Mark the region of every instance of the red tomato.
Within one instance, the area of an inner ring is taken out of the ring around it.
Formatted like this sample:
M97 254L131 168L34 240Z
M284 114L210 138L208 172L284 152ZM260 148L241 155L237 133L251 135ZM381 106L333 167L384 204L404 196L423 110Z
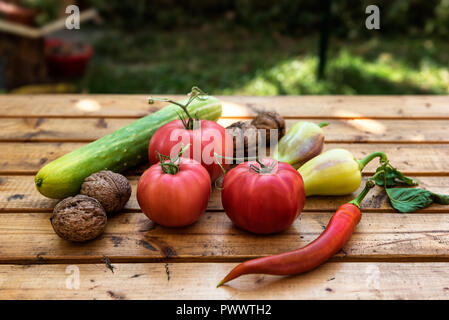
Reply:
M256 161L241 163L226 174L223 181L222 198L222 202L225 212L235 225L241 228L254 233L261 234L276 233L284 230L290 226L298 216L304 207L305 201L305 195L303 179L299 173L289 164L270 159L265 159L261 162L268 167L277 164L271 173L258 173L250 166L261 167Z
M182 145L190 144L190 147L183 153L182 157L194 159L199 162L206 168L210 175L212 183L222 175L222 170L215 160L214 152L221 156L232 157L233 151L233 142L232 138L223 127L213 121L203 120L198 121L198 128L191 130L186 130L181 120L174 120L158 129L151 139L149 145L149 160L151 165L160 161L156 152L172 157L176 156ZM230 165L224 159L218 158L224 169Z
M159 163L152 166L144 172L139 181L137 191L137 198L139 205L142 210L150 219L159 224L168 227L180 227L189 225L195 222L202 214L206 210L211 191L211 183L208 171L195 160L182 158L179 167L179 171L175 174L165 173Z

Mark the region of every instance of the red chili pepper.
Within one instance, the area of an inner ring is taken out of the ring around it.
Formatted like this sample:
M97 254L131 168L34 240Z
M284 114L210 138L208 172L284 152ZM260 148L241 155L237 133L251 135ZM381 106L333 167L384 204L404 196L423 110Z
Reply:
M375 185L373 181L368 181L364 189L357 198L350 202L340 206L332 217L326 228L319 237L309 244L302 248L293 251L247 261L238 265L219 283L217 287L238 277L245 274L296 275L314 269L326 261L340 250L350 238L356 226L359 222L361 218L360 207L360 203L371 188Z

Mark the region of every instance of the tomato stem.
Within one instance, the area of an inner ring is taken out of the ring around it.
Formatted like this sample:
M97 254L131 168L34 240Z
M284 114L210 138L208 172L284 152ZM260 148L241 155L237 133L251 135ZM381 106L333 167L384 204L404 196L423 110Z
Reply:
M181 161L181 157L184 152L190 147L190 143L184 147L181 146L181 148L178 153L177 157L175 159L171 159L169 156L160 154L161 153L157 152L161 167L163 172L165 173L174 175L179 172L179 168Z
M184 104L178 102L167 98L157 98L149 97L149 104L153 104L155 101L159 101L168 102L181 107L187 117L187 122L179 113L178 115L184 126L188 130L193 130L195 121L199 121L197 112L194 119L190 114L187 108L195 99L201 99L207 94L198 87L194 86L191 91L188 95L190 99Z
M269 166L267 166L260 161L259 157L255 156L256 157L244 157L240 158L232 157L228 157L219 155L216 153L214 153L215 159L218 164L217 157L220 158L235 161L253 161L255 160L260 166L260 168L252 164L250 166L251 169L258 173L271 173L275 166L276 166L276 162L274 162Z
M256 158L256 162L260 165L260 168L255 165L251 164L250 165L250 169L254 170L256 173L263 174L267 174L272 173L273 170L276 165L276 162L274 161L268 166L262 163L259 158Z
M260 165L262 169L266 168L267 166L261 162L259 158L256 158L256 162Z

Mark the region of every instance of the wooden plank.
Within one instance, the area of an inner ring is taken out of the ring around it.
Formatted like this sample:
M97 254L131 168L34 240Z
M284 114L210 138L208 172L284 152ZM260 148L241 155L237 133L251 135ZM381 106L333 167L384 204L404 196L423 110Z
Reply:
M405 173L412 175L448 175L449 171L449 146L446 144L433 144L429 145L425 144L396 145L392 144L361 144L357 143L347 144L337 144L327 143L324 149L327 150L334 148L345 148L351 151L356 158L361 158L375 151L383 151L387 153L392 164ZM0 143L0 174L34 174L45 164L59 157L86 144L84 143ZM378 161L373 161L365 168L364 173L370 175L374 172L378 165Z
M51 212L58 201L46 198L39 193L34 186L34 176L0 176L0 212ZM304 211L323 212L335 211L338 206L353 199L355 195L350 195L341 197L308 197ZM367 211L386 212L394 212L382 188L376 188L368 194L362 204L362 208ZM449 194L449 179L446 177L417 177L420 187L441 194ZM126 205L124 211L129 212L140 212L135 194L137 187L139 176L128 176L133 191L130 199ZM208 211L217 211L222 210L220 191L214 189L211 196L208 207ZM419 212L445 213L449 213L449 206L437 205L435 204L430 207L422 210ZM362 185L354 194L358 194L364 186L363 182Z
M100 117L124 117L139 118L159 109L166 104L160 102L155 102L152 106L147 103L149 96L139 95L67 95L18 95L0 96L0 117L7 117ZM169 95L168 98L177 99L181 99L186 96L177 96Z
M54 232L49 221L50 213L18 213L0 214L0 263L6 264L10 263L99 262L106 256L114 262L147 262L164 260L185 262L200 261L239 261L256 257L274 254L302 247L317 237L324 229L333 213L303 213L288 230L282 233L269 236L252 235L236 228L223 212L206 212L197 223L185 228L166 228L156 225L141 213L123 213L109 218L105 233L96 240L83 244L71 243L59 238ZM336 261L372 261L387 260L391 262L398 261L449 261L449 221L445 214L431 214L365 213L352 238L332 260Z
M287 117L316 118L314 119L362 118L366 117L375 118L400 119L404 118L429 119L449 119L449 96L289 96L267 97L219 96L223 104L223 117L250 117L255 115L257 111L267 109L274 110ZM140 117L156 110L161 107L163 103L147 104L147 95L25 95L21 96L0 96L1 117L78 117L82 116L99 117ZM177 100L186 96L168 96Z
M0 146L1 151L0 156L0 173L6 173L11 172L15 173L32 174L36 173L43 165L59 157L86 144L84 143L38 143L40 144L32 143L2 143Z
M181 263L171 264L158 263L140 264L114 264L114 274L104 265L37 265L29 266L7 265L0 266L0 299L159 299L185 299L189 300L206 299L372 299L449 299L449 263L328 263L306 274L290 277L259 275L250 275L244 276L218 289L214 287L235 264L231 263ZM79 274L79 287L74 287L74 273Z
M374 143L449 143L449 136L447 132L447 120L385 120L363 119L355 119L351 120L330 120L330 125L324 129L327 142L351 142L355 141L359 143L367 142ZM135 121L135 119L90 118L86 119L47 118L5 118L0 123L0 141L12 141L17 142L21 141L62 142L66 141L77 142L89 142L95 140ZM240 119L220 119L219 123L225 127ZM286 119L287 129L300 120L296 119ZM313 119L304 119L305 121L319 122Z
M362 143L391 143L395 144L404 143L442 143L449 142L448 125L448 120L406 120L364 119L342 119L338 120L326 120L331 124L324 128L325 138L327 143L349 143L353 142ZM318 124L321 121L314 119L286 119L286 125L288 129L299 121L310 121ZM219 123L225 127L240 119L220 119Z

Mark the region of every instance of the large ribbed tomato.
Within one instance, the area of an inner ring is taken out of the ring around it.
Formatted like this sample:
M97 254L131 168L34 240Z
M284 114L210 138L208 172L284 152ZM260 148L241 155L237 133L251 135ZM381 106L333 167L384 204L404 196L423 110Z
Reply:
M304 182L301 176L291 165L271 159L264 159L260 162L265 166L263 167L255 161L242 163L229 171L223 180L222 203L226 213L236 226L251 232L259 234L268 234L283 231L291 225L303 209L305 202Z
M152 166L144 172L139 181L137 191L137 198L139 205L142 210L150 219L159 224L168 227L180 227L189 225L196 221L206 210L211 191L211 183L209 175L206 169L197 161L190 159L181 158L178 169L171 173L166 173L160 163L156 164ZM163 163L171 163L168 160ZM170 169L166 167L165 170Z
M213 121L207 120L201 120L195 121L195 127L187 130L181 120L174 120L159 128L152 137L149 144L149 157L150 165L159 162L157 152L174 157L182 147L190 143L190 147L183 153L182 157L194 159L199 162L206 168L210 175L212 183L222 175L222 170L217 162L218 159L225 170L229 166L223 158L215 158L214 153L223 156L232 157L233 153L233 141L231 136L226 132L225 128Z

